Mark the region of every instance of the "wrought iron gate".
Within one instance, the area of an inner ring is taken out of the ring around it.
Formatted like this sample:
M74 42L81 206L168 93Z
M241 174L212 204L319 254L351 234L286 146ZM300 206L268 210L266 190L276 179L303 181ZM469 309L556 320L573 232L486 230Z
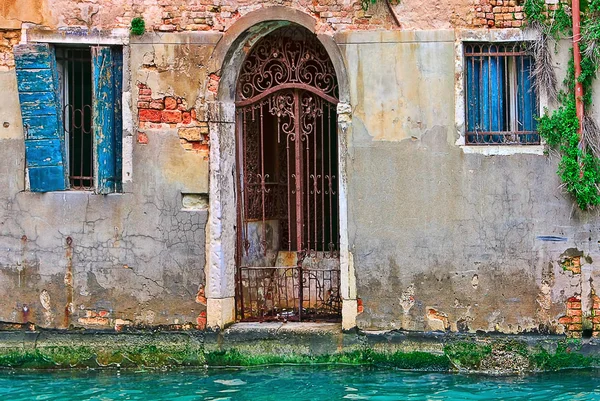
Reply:
M238 318L245 320L337 320L341 317L339 246L336 113L337 83L333 67L324 48L309 31L297 27L285 27L277 30L259 41L251 50L243 65L237 88L238 232L237 249L237 281L236 296Z

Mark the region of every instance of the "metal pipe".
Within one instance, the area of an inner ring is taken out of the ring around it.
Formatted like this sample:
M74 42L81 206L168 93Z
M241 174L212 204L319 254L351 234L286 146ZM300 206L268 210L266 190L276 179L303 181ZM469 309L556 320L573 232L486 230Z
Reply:
M581 57L580 46L579 44L581 39L580 22L580 0L573 0L572 3L573 37L573 50L574 58L575 80L575 89L576 111L579 122L579 126L580 146L582 146L582 129L584 114L584 107L583 100L584 92L582 83L579 80L581 73Z

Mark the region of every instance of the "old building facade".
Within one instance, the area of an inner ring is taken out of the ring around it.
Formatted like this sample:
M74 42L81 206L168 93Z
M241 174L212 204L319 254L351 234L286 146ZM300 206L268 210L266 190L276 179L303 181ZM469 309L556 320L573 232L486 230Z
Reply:
M369 2L351 1L89 0L7 0L0 7L0 92L4 95L0 118L0 321L54 328L120 328L124 326L221 327L237 320L340 320L344 328L460 331L553 332L579 336L600 307L595 288L600 275L600 226L597 211L581 211L561 188L556 172L558 162L536 133L536 117L557 104L531 89L533 59L522 46L537 35L527 28L521 2L488 0ZM570 42L556 42L553 60L559 80L566 73ZM137 36L130 31L133 20L145 22L145 33Z

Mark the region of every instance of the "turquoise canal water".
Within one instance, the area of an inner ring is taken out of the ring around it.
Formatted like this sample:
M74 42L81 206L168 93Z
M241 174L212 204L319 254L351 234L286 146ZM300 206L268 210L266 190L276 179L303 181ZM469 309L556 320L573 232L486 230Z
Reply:
M164 372L127 372L105 371L67 372L32 372L0 371L0 400L167 400L183 401L202 400L222 401L231 400L278 400L287 401L310 400L542 400L600 400L600 371L575 371L514 377L491 377L487 376L433 373L418 373L370 368L333 368L263 367L243 370L184 370Z

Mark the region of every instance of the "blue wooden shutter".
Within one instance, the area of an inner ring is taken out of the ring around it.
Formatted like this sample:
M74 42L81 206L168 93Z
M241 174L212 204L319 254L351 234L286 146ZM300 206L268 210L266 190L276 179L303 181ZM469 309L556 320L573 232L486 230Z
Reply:
M518 131L535 131L537 128L537 100L535 92L533 89L533 79L531 75L532 66L532 56L521 56L516 58L517 68L517 109ZM539 136L536 134L522 135L520 137L522 143L535 143L539 142Z
M64 190L68 188L66 155L64 141L61 106L59 91L59 80L54 49L47 44L25 44L15 46L14 51L18 88L25 138L26 166L28 173L30 190L36 192L44 192L58 190Z
M115 95L113 55L110 47L102 46L92 47L93 102L93 130L95 141L95 171L97 192L101 194L116 192L116 166L115 137Z
M123 84L122 80L123 74L123 59L122 50L119 48L112 48L113 62L113 83L115 92L114 113L114 126L115 162L115 174L116 192L122 192L122 134L123 130L122 113L122 100Z

